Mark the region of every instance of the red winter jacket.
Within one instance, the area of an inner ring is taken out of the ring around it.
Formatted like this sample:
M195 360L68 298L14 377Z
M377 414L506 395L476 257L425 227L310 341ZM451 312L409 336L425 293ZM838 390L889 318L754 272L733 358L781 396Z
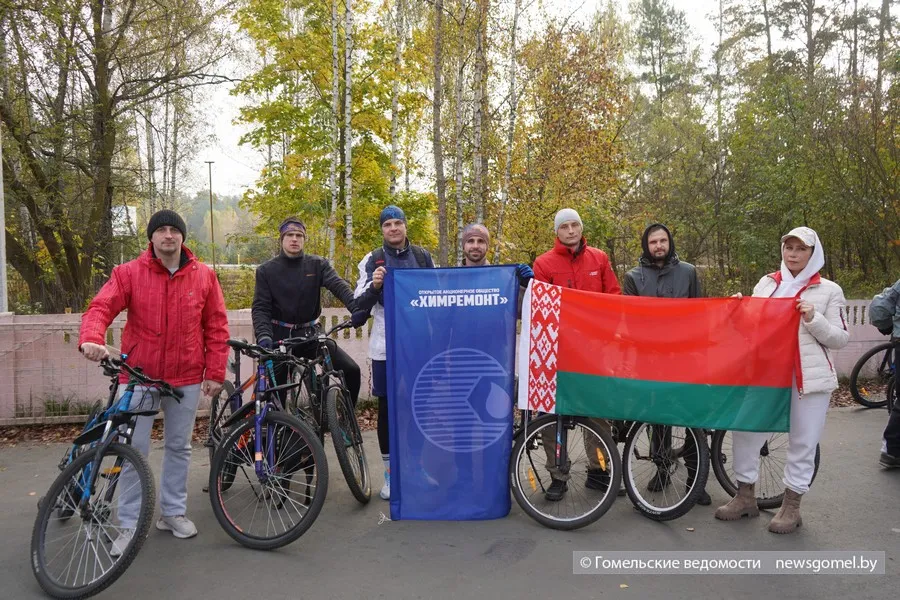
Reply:
M534 263L533 268L536 280L564 287L587 291L615 294L620 294L621 290L606 253L601 250L588 246L583 236L578 251L574 253L557 239L554 248L538 257Z
M200 263L186 247L182 246L181 267L172 275L153 253L152 245L136 259L115 267L108 282L101 288L83 315L78 347L87 342L105 345L106 330L118 314L124 310L129 311L121 342L121 351L128 355L128 365L142 368L149 377L162 379L174 386L198 384L204 380L224 382L229 336L224 298L215 274L207 265ZM123 376L122 383L127 382L127 376Z

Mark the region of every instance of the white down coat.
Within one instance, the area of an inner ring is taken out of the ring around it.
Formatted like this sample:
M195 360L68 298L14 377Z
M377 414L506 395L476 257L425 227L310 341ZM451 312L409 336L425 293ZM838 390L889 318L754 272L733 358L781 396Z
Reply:
M799 297L815 306L815 315L813 320L807 323L801 317L799 329L799 345L800 371L797 375L797 384L800 394L822 392L830 393L838 387L838 381L830 351L842 348L849 342L849 334L846 323L845 314L846 301L842 289L835 283L816 274L811 279L808 285L800 291ZM763 277L754 288L753 297L771 297L781 282L781 274L777 272Z

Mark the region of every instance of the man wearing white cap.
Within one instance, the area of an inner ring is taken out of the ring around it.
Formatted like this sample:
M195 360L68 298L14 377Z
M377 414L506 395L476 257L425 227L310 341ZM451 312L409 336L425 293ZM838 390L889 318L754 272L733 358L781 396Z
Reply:
M557 237L554 248L538 257L533 266L536 280L568 288L602 293L621 294L621 290L606 253L588 245L583 235L583 224L579 215L574 209L564 208L555 215L554 225ZM555 451L556 427L549 427L544 430L542 438L547 457L547 467L551 475L551 484L544 494L548 501L560 501L568 489L569 472L563 472L556 466ZM591 489L605 490L609 483L609 476L597 459L599 452L596 441L586 436L584 442L586 455L590 461L584 486ZM609 432L611 427L605 419L590 419L600 428Z

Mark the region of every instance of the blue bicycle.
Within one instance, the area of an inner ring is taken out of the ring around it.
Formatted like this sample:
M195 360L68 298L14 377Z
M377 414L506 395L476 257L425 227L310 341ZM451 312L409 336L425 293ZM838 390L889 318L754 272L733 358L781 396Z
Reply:
M131 444L137 417L157 414L151 389L157 389L160 395L181 398L181 393L164 381L147 377L141 370L125 364L126 356L119 358L107 358L100 362L103 372L111 381L108 401L105 407L96 405L83 429L59 464L61 472L45 496L40 499L31 542L31 565L38 583L50 595L57 598L83 598L97 594L115 582L133 561L148 535L155 505L155 493L153 477L146 459ZM119 513L119 502L126 497L131 501L139 496L139 508L133 534L122 536L132 525L123 526ZM120 373L126 373L129 378L125 391L117 398Z

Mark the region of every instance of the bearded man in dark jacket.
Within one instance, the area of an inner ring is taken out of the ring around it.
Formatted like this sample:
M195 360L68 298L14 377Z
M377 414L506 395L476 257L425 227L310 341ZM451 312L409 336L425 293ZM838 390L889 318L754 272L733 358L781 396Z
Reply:
M638 266L626 273L623 282L623 295L665 298L701 298L701 289L696 269L693 265L679 260L672 235L664 224L655 223L646 228L642 236L642 244L643 252ZM670 484L668 470L660 469L647 486L649 491L658 492ZM686 435L685 443L687 455L685 460L690 477L696 473L696 464L691 464L690 455L696 456L696 451L692 454L688 451L693 444L693 437ZM666 431L660 425L660 432L655 438L662 440L665 445L671 446L671 428ZM697 504L709 505L711 500L707 492L703 489Z
M623 294L650 297L681 298L696 298L702 295L696 269L692 264L681 261L676 254L674 239L666 226L658 222L647 227L642 237L643 252L638 266L626 273L623 284Z

